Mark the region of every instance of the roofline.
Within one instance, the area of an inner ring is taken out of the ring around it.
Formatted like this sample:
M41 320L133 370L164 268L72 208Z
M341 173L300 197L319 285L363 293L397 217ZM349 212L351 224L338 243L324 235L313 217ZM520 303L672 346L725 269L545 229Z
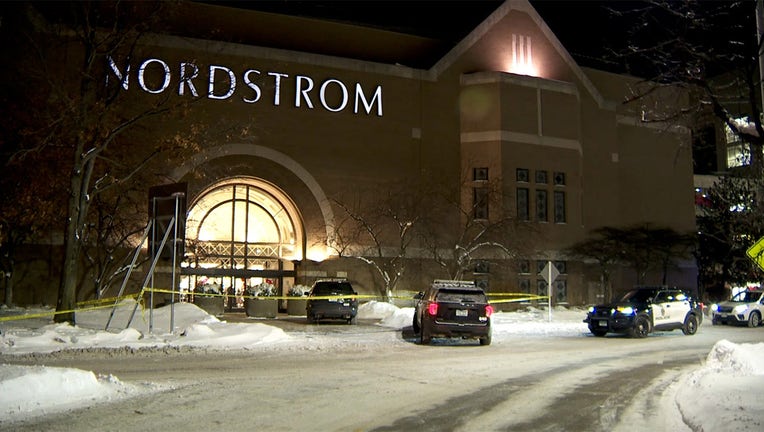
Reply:
M551 43L557 52L571 69L597 103L600 108L614 109L614 103L608 103L572 57L546 23L527 0L506 0L489 16L454 47L428 71L434 81L439 76L501 20L512 11L525 11Z

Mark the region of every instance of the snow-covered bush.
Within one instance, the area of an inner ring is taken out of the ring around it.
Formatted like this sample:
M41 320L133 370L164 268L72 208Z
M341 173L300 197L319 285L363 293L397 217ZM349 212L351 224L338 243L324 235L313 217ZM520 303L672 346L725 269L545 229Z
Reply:
M274 285L267 282L263 282L259 284L254 286L247 286L245 291L248 296L256 296L263 297L272 296L276 296L276 289Z
M202 284L197 285L194 290L195 293L208 294L222 294L222 288L219 284L215 283L211 283L207 282Z
M310 291L310 287L303 285L297 285L290 287L288 291L288 296L299 297L301 297L305 295Z

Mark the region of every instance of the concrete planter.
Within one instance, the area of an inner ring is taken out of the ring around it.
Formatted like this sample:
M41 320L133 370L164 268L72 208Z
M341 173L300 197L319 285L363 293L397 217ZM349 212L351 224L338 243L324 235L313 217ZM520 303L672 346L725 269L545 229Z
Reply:
M306 310L307 300L302 298L297 298L293 299L291 298L287 300L287 314L291 316L306 316Z
M193 304L207 312L209 314L215 316L222 316L224 313L224 297L216 297L198 296L194 296Z
M267 318L275 318L278 313L278 301L274 299L256 299L244 298L244 304L245 312L248 317Z

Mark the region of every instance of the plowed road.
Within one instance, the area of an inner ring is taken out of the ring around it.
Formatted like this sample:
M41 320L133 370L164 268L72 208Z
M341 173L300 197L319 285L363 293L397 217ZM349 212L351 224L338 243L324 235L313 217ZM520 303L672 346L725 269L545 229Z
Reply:
M716 341L724 339L739 343L764 341L764 328L750 329L704 324L695 336L684 336L680 331L657 333L640 340L618 337L597 338L584 334L574 337L533 336L498 338L487 348L471 343L437 341L433 346L417 346L409 330L397 331L362 322L356 326L338 325L311 326L285 321L280 323L294 338L286 344L249 351L218 352L201 350L99 351L0 358L5 363L73 367L115 377L145 390L131 397L61 414L53 414L13 426L14 431L419 431L483 431L487 430L548 431L681 430L681 416L672 408L670 388L689 367L701 365Z

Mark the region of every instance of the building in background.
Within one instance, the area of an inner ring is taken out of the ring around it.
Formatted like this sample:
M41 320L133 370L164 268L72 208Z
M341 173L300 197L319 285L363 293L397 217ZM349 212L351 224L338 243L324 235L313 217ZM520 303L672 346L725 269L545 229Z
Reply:
M128 109L166 99L195 102L171 121L157 122L128 133L121 143L139 148L176 134L197 144L195 154L167 157L163 174L166 185L183 185L187 215L184 228L186 244L179 284L184 291L213 279L231 293L267 279L284 294L289 287L328 277L348 278L362 294L379 294L384 283L368 264L352 255L380 260L400 253L398 234L381 232L381 258L369 254L370 240L343 232L354 210L369 222L387 209L402 215L425 203L420 234L405 249L406 270L396 288L401 292L417 291L431 280L451 277L436 258L452 252L469 222L509 223L502 239L508 250L490 249L474 254L459 277L478 280L488 291L545 295L550 292L540 272L550 260L561 274L553 281L553 303L577 305L596 302L603 293L596 264L569 259L563 251L599 227L662 226L682 233L695 231L693 167L688 128L644 122L644 102L623 104L638 79L579 66L528 1L511 0L501 4L459 42L444 49L437 41L376 28L199 3L181 3L174 19L183 26L143 38L130 56L113 55L103 81L122 88ZM695 290L698 267L689 259L670 269L670 284ZM615 286L631 286L637 278L633 271L622 267L613 276ZM657 273L646 278L654 284L662 281ZM166 262L157 272L168 274Z

